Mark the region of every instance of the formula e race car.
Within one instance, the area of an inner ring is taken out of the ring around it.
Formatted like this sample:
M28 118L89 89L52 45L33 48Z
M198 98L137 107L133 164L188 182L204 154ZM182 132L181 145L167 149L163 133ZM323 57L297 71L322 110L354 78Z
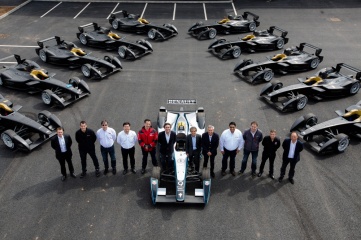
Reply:
M217 39L209 45L208 49L222 59L232 57L237 58L241 55L242 51L246 51L252 53L256 51L277 50L282 49L287 42L288 42L288 38L286 38L288 32L282 29L275 26L271 26L268 30L257 30L253 32L253 34L248 35L235 41L227 41L225 38ZM281 33L278 35L274 34L275 30Z
M38 41L39 48L36 48L36 52L40 58L43 62L47 62L58 65L64 65L69 66L70 69L80 68L84 76L88 78L92 78L90 77L101 79L121 70L122 68L120 60L116 57L106 56L105 55L104 60L96 57L91 56L78 47L74 43L61 40L59 36L55 36L44 40ZM48 42L54 40L57 42L49 46L44 44Z
M344 112L340 110L336 111L338 117L318 124L318 118L314 114L310 113L300 117L292 124L290 131L296 131L300 137L302 139L308 143L313 150L321 154L333 152L344 152L347 148L350 142L349 136L353 136L361 140L361 100L355 105L349 106Z
M137 41L133 43L125 40L125 37L121 37L117 34L112 32L107 28L101 27L96 23L90 23L85 25L78 27L80 33L77 33L77 37L83 45L86 45L100 48L104 48L109 51L116 50L121 58L126 59L133 59L139 58L153 51L152 46L149 42L143 39ZM85 30L90 27L94 29L91 31L87 31Z
M306 105L309 98L319 101L323 100L325 98L338 98L344 96L351 96L357 94L360 88L361 74L361 70L355 68L343 63L339 63L334 67L321 69L316 75L308 78L307 79L299 78L300 83L284 87L282 83L278 81L271 83L267 83L261 91L260 95L268 102L276 106L276 108L282 111L293 110L302 110ZM346 75L347 71L346 70L356 73L355 78L351 75Z
M47 141L56 134L56 128L62 126L61 122L56 116L45 110L40 112L38 115L38 119L34 120L18 112L18 111L23 106L17 105L13 106L12 102L6 99L0 94L0 121L1 123L0 128L1 138L4 143L6 147L12 150L17 149L21 150L30 151Z
M297 47L293 47L285 49L283 53L274 55L272 58L268 57L266 61L262 62L254 62L250 59L244 60L239 63L235 66L234 71L237 74L242 78L252 83L256 83L262 81L268 82L272 80L274 73L286 74L289 72L298 72L312 70L317 68L319 64L323 60L323 56L320 56L322 49L316 47L310 44L306 43L302 43ZM304 50L305 46L306 47L316 50L314 54L309 53Z
M158 26L151 23L145 19L140 17L140 15L133 14L129 14L126 10L120 10L122 11L112 13L109 18L109 22L115 30L137 33L138 34L147 34L149 39L154 40L165 40L175 36L178 34L177 28L171 24L163 24L163 26ZM123 14L122 18L117 17L118 12Z
M68 84L54 78L55 74L50 75L36 63L34 61L22 59L19 55L13 55L17 61L16 66L6 67L0 70L0 86L2 86L14 89L26 91L32 94L42 92L41 96L43 101L47 105L57 105L61 107L65 107L74 102L89 95L90 91L86 82L76 77L71 78Z
M235 16L229 15L223 19L219 21L212 24L207 25L202 22L198 22L193 25L189 28L188 33L192 34L195 37L200 40L203 39L212 39L216 37L217 33L228 34L232 34L248 32L252 32L259 26L260 22L258 20L260 17L250 12L244 12L244 14ZM249 15L253 17L253 19L248 19Z
M207 204L209 200L211 183L209 168L203 168L201 175L188 166L188 161L186 153L186 137L190 132L191 127L197 127L197 134L201 134L205 132L205 116L204 109L200 107L197 111L184 111L182 107L179 111L167 111L165 107L160 107L158 115L158 132L164 131L163 125L167 122L171 124L171 128L176 134L176 143L174 146L174 168L166 169L161 171L160 167L153 167L152 176L150 180L151 188L151 195L153 204L160 202L194 203ZM189 191L191 184L196 184L203 187L201 188L195 188L192 195L186 192L186 184ZM172 184L168 188L163 186L167 184L167 182ZM172 192L173 186L175 186L175 191Z

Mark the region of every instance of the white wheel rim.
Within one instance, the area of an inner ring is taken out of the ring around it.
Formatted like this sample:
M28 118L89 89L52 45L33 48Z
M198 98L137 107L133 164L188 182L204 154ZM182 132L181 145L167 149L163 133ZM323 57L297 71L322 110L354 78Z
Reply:
M155 34L154 31L150 30L148 33L148 37L151 39L154 39L155 38Z
M7 147L11 149L14 148L14 143L11 138L8 134L3 133L2 135L2 139L4 143Z
M112 25L114 29L118 29L118 23L115 19L112 23Z
M270 71L266 71L268 72L265 72L264 76L264 80L267 82L271 81L273 77L273 73Z
M118 53L121 58L124 58L125 56L125 52L124 48L120 47L118 51Z
M314 59L313 61L312 59L311 66L312 69L318 68L317 67L319 63L319 60L318 59Z
M237 48L235 49L234 49L233 53L233 57L236 58L237 58L241 55L240 50L241 49Z
M80 42L84 45L86 45L87 44L87 40L85 36L82 34L80 36Z
M353 84L350 90L351 95L352 94L356 94L359 90L360 88L360 84L357 82ZM0 81L1 82L1 79ZM0 84L1 86L1 83Z
M46 54L44 50L40 50L39 55L42 61L45 62L46 62Z
M87 66L83 65L81 68L81 70L84 76L89 77L90 75L90 70Z
M47 92L43 92L42 95L42 99L45 104L48 105L51 103L51 97Z
M348 138L344 138L340 140L338 146L338 151L343 152L347 147L349 143L349 139Z
M307 102L307 99L305 97L301 97L303 98L300 98L297 104L297 109L301 110L302 109L306 106Z
M209 33L209 38L213 39L216 35L216 34L215 30L211 30Z
M284 41L280 39L279 41L278 39L277 45L278 50L279 49L283 48L284 44Z
M256 27L256 24L254 23L250 23L249 28L250 31L254 31Z

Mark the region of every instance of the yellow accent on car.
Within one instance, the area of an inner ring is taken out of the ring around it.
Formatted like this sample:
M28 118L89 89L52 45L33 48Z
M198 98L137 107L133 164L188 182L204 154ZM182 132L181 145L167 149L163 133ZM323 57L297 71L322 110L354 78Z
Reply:
M5 115L13 113L13 111L10 107L3 103L0 103L0 109L1 115Z
M50 77L42 70L32 70L30 74L32 77L38 80L42 80Z
M145 20L147 19L142 18L138 18L138 22L142 23L143 24L149 24L149 21Z
M117 40L121 38L118 34L111 32L109 32L108 35L108 37L113 38L111 39Z
M357 109L352 109L352 110L348 112L343 115L344 118L348 118L352 116L356 117L358 118L356 118L352 121L357 122L361 122L361 110ZM357 116L354 116L355 115Z
M319 83L323 82L323 79L319 76L314 76L312 77L311 77L305 80L304 83L313 83L313 85L319 84Z
M224 24L231 21L229 20L231 19L225 18L221 20L217 23L220 24Z
M79 48L72 48L71 51L75 56L83 56L87 54L81 49Z
M287 59L287 55L286 55L282 53L283 54L278 54L273 57L272 58L273 61L280 61L285 59L286 57Z
M254 36L256 35L251 34L249 35L248 35L242 38L242 40L247 41L247 40L251 40L256 37Z

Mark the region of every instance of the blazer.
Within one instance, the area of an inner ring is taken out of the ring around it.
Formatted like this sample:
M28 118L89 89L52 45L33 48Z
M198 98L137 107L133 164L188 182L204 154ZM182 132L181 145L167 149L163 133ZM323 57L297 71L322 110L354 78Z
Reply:
M52 138L51 143L51 147L55 150L56 158L62 157L61 156L62 154L58 138L58 136L56 135ZM69 134L63 134L64 139L67 150L66 154L69 156L72 156L72 149L71 151L72 140Z
M159 150L160 154L166 155L170 155L173 153L174 149L174 145L176 142L176 133L173 131L170 132L170 137L169 142L168 144L166 138L165 134L165 131L164 131L158 134L158 136Z
M200 154L201 150L201 135L197 134L196 135L196 150L193 150L192 135L190 134L188 134L186 138L186 153L190 155L196 154Z
M211 140L210 142L209 140L209 136L208 132L206 132L202 134L202 147L203 155L208 154L206 153L211 152L213 156L216 156L217 154L217 149L219 145L219 136L217 133L213 133Z
M282 146L284 150L283 155L283 159L287 159L288 157L289 152L290 148L291 139L289 138L287 138L283 141ZM296 144L294 157L293 160L295 160L297 163L300 159L300 153L303 149L303 143L298 140L297 140Z

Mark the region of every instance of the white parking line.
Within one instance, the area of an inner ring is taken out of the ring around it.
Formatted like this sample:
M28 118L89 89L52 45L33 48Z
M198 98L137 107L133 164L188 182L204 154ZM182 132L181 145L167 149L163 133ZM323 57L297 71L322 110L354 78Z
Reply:
M52 8L44 14L41 16L39 17L42 18L46 15L53 10L63 2L60 2Z
M110 19L109 18L114 11L115 11L119 4L118 2L116 5L106 19Z
M231 2L235 15L236 16L237 16L237 12L234 5L233 1Z
M140 17L141 18L143 18L144 13L146 9L148 3L146 3L142 13Z
M0 47L9 47L24 48L34 48L39 46L32 46L18 45L0 45Z
M1 61L11 58L15 57L13 56L15 55L11 55L6 57L5 57L1 59L0 60Z
M18 62L0 62L0 64L16 64Z
M90 1L76 16L72 19L76 19L88 6L92 3Z
M173 20L175 20L176 7L176 3L174 3L174 7L173 16Z
M207 19L207 15L206 10L205 3L203 3L204 12L205 18L206 21Z

